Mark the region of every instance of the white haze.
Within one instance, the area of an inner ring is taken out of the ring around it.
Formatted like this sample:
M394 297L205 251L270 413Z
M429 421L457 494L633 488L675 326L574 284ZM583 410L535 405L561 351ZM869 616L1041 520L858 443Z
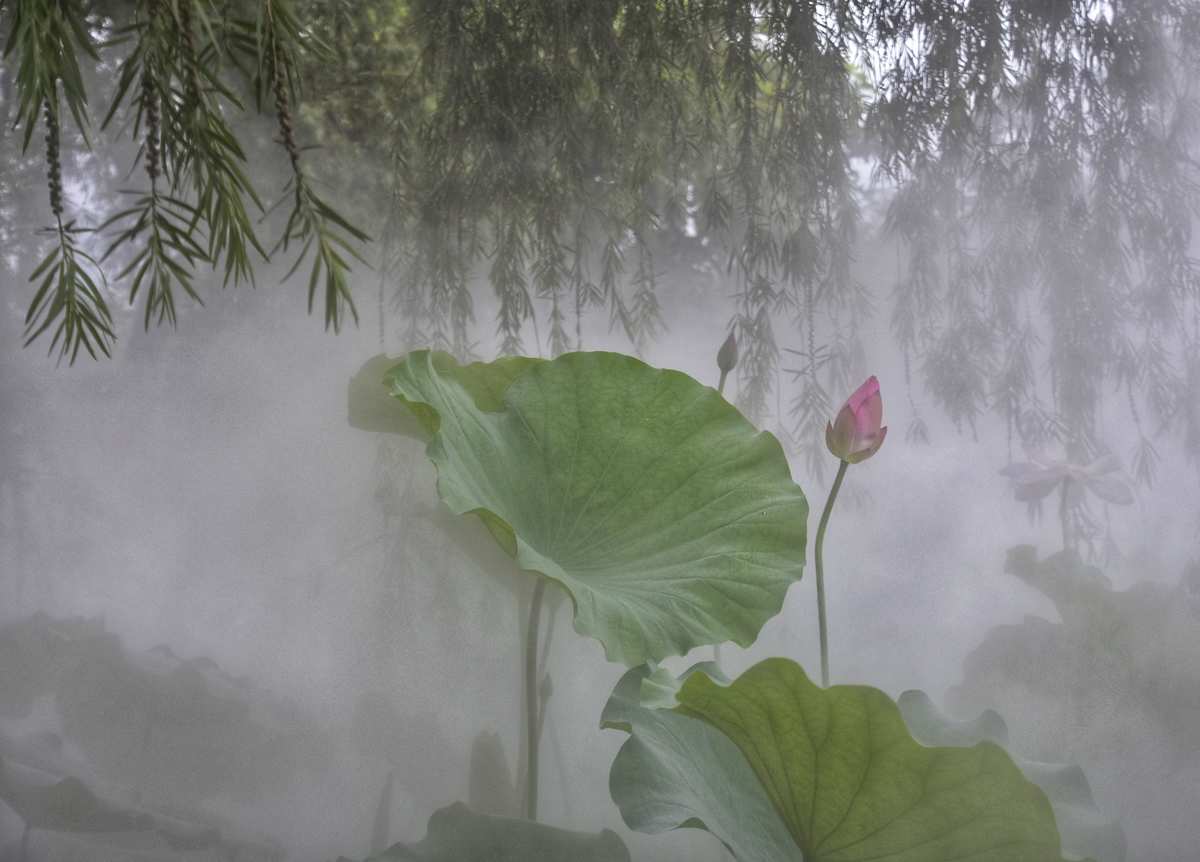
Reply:
M41 610L55 617L100 617L132 653L166 643L179 657L209 656L223 668L296 702L328 735L326 758L287 789L242 806L217 799L212 806L252 831L279 838L301 862L364 856L380 788L390 765L398 767L391 839L417 842L432 811L466 796L470 743L481 730L499 733L514 771L521 733L519 614L511 590L521 584L475 523L451 526L433 491L433 470L416 442L396 443L402 482L411 482L403 517L386 524L375 499L379 438L348 427L346 381L377 350L373 277L364 273L357 293L365 324L335 338L303 313L302 284L279 285L268 273L256 292L207 290L208 306L182 308L179 332L140 333L133 318L121 319L122 341L113 360L59 367L38 348L20 348L24 284L10 281L0 324L0 380L15 388L0 409L17 418L21 442L9 452L27 478L25 498L0 497L0 624ZM936 420L928 447L905 442L909 402L898 357L879 346L860 370L880 377L890 438L874 459L849 471L847 491L863 492L857 505L845 500L833 517L826 551L834 681L872 683L894 694L921 687L940 702L962 675L962 662L990 627L1032 615L1058 619L1051 603L1002 570L1007 547L1031 542L1045 555L1059 548L1055 518L1032 525L998 470L1009 461L1003 432L985 420L977 439ZM571 630L568 604L557 611L550 672L554 682L544 755L542 817L549 823L583 830L616 829L638 859L721 859L713 838L695 831L654 838L628 833L607 794L607 772L624 735L598 729L600 709L622 669L606 663L600 646ZM1153 490L1138 488L1135 506L1111 512L1115 539L1124 557L1105 568L1118 590L1147 579L1173 583L1196 549L1197 475L1189 469L1165 469ZM662 290L668 330L643 357L715 383L715 354L732 311L730 284L704 283L676 274ZM1154 851L1174 822L1171 847L1196 834L1186 806L1195 805L1200 758L1172 776L1155 812L1122 791L1122 775L1112 763L1086 763L1102 811L1120 817L1141 862L1168 861ZM768 655L789 655L813 669L817 663L813 585L807 574L751 650L725 649L732 673ZM363 751L354 729L355 707L366 692L380 692L402 719L388 753ZM586 334L586 347L630 351L598 314ZM492 308L481 289L477 307L480 352L489 357ZM793 466L811 502L810 537L827 490ZM0 805L0 844L19 836L18 821ZM880 313L863 341L887 346L886 315ZM1112 425L1106 436L1116 452L1126 452L1133 433ZM931 421L937 410L917 385L912 394ZM874 260L862 259L864 276L882 282Z

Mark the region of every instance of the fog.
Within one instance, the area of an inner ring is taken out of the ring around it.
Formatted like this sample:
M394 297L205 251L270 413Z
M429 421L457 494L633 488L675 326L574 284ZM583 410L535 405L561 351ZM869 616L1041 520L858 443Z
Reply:
M219 827L221 842L167 843L142 831L31 831L12 807L0 801L0 859L55 860L362 859L385 831L386 844L420 842L433 813L460 800L488 813L520 816L518 782L523 756L522 635L535 576L518 571L476 518L452 516L437 494L435 469L417 440L353 428L348 420L348 383L369 357L424 347L405 338L404 314L386 302L382 340L376 315L378 276L363 266L352 284L363 321L335 336L304 312L305 274L281 282L286 266L264 266L257 288L225 289L209 273L198 279L206 305L181 304L178 327L143 330L115 290L119 339L112 359L67 364L22 340L31 250L10 248L0 326L0 753L9 781L21 768L77 778L114 806L178 820L180 836ZM1101 538L1080 560L1109 580L1094 593L1132 633L1124 666L1078 645L1119 636L1040 588L1009 550L1027 544L1043 562L1064 548L1055 494L1033 518L1001 469L1032 458L998 421L956 428L888 336L896 250L881 212L866 196L852 269L879 308L854 332L863 350L851 360L854 381L878 376L889 434L877 455L850 470L825 545L833 682L873 685L893 696L918 688L959 719L995 708L1007 723L1010 752L1023 758L1082 766L1094 797L1095 816L1123 829L1130 862L1184 862L1200 843L1200 578L1199 475L1174 436L1160 440L1161 468L1152 486L1131 480L1125 456L1140 439L1119 393L1102 397L1096 423L1135 497L1131 506L1089 504ZM542 742L540 821L568 830L617 832L635 860L721 860L729 857L713 836L691 828L653 837L628 829L609 795L609 769L627 734L600 727L600 713L626 667L606 661L601 644L573 630L571 601L552 583L544 622L551 687ZM637 348L601 311L583 319L583 348L624 352L717 386L716 354L737 312L732 274L664 269L657 290L666 329ZM788 656L815 675L819 659L811 565L750 648L723 645L721 663L731 678L768 656ZM473 282L475 359L498 356L497 301L483 277ZM788 446L791 470L809 502L808 555L834 470L815 477L799 452ZM526 353L549 357L547 301L534 301L543 329L521 328ZM782 412L761 419L766 431L785 429L794 384L782 370L775 382ZM776 312L781 347L800 343L803 329L793 308ZM712 656L708 647L665 662L675 673ZM905 434L918 414L930 429L927 443ZM43 189L35 172L22 191L37 200ZM11 154L19 145L6 123L2 144ZM500 746L504 767L482 765ZM739 399L737 374L724 394Z
M102 363L59 368L36 350L21 350L17 315L4 320L5 416L16 438L5 451L22 480L4 496L4 622L12 627L38 611L58 621L91 618L136 657L161 644L182 658L209 657L228 673L248 679L257 694L294 703L284 720L288 735L312 732L319 741L298 751L284 780L243 803L218 792L207 804L250 834L269 836L289 848L290 858L318 860L362 852L388 768L397 769L392 839L418 840L432 811L466 796L471 742L481 731L498 734L514 771L520 733L520 617L511 594L528 592L479 525L440 512L432 467L416 441L395 442L350 428L346 416L346 383L375 348L367 331L321 337L293 302L269 311L284 318L268 330L256 320L287 286L236 296L243 320L214 330L208 309L190 308L177 333L134 334L128 352ZM919 687L940 701L961 678L963 662L992 626L1019 623L1027 614L1058 621L1052 602L1004 572L1005 550L1018 542L1055 549L1054 518L1032 525L998 471L1005 463L1002 439L978 439L940 427L927 447L907 445L899 434L849 481L864 498L836 514L828 554L835 680L876 685L893 694ZM622 735L597 729L599 711L620 674L596 643L573 634L567 604L555 611L544 811L546 822L582 830L615 828L635 852L717 855L711 837L682 833L652 840L627 831L605 797L606 773ZM1165 780L1155 759L1173 757L1133 712L1118 729L1129 749L1067 752L1085 765L1102 811L1119 818L1133 842L1186 841L1200 762L1173 762ZM1167 475L1114 526L1122 557L1105 571L1118 591L1147 580L1171 586L1188 563L1197 498L1191 474ZM687 293L667 334L644 359L711 382L724 321L720 294L698 306ZM810 668L817 661L812 584L806 576L751 649L725 648L731 674L769 655L788 655ZM867 361L884 388L886 421L901 429L907 421L897 368L883 356ZM6 723L6 736L63 731L61 718L44 698L29 718ZM373 695L395 718L364 736L361 704ZM1017 746L1024 721L1037 723L1039 704L1007 704ZM380 511L381 451L396 501L393 513ZM629 349L602 329L588 339L589 348ZM188 784L187 774L165 776L154 792L169 796L171 783ZM794 470L814 504L826 490ZM8 814L4 834L19 835L16 819ZM63 749L87 762L68 736Z

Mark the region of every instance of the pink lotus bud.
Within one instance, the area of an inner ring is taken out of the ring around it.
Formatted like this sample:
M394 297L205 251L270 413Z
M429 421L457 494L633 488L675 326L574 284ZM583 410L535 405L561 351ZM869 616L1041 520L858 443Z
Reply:
M722 374L727 374L736 367L738 360L738 348L734 332L731 332L719 350L717 356L717 365Z
M879 384L876 376L872 376L853 393L839 412L833 423L827 425L826 438L829 451L840 459L852 464L860 462L872 456L881 446L886 435L887 427L882 425L882 403Z

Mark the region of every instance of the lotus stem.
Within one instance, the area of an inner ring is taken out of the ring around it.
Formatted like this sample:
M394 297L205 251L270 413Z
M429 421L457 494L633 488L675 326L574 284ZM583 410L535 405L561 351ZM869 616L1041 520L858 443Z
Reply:
M823 564L823 541L833 506L843 481L849 462L842 460L821 516L816 537L814 554L815 560L821 668L822 687L829 687L829 670L828 639Z
M720 370L720 376L718 386L718 393L723 396L725 386L729 371L726 367ZM721 660L721 645L718 643L713 645L713 661L719 668Z
M525 652L525 691L527 750L526 789L526 818L534 822L537 818L538 787L539 709L538 660L537 648L539 636L540 618L545 588L545 579L538 575L532 598L526 635Z

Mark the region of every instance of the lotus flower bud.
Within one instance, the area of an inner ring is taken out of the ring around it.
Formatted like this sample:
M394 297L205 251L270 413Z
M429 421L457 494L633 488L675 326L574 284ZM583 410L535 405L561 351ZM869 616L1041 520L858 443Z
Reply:
M738 360L738 348L734 332L731 331L729 335L720 348L717 355L717 364L720 371L724 376L736 367Z
M882 425L882 403L879 384L876 376L872 376L854 392L843 406L832 423L827 424L826 438L829 451L841 460L854 464L871 457L881 446L886 435L887 427Z

